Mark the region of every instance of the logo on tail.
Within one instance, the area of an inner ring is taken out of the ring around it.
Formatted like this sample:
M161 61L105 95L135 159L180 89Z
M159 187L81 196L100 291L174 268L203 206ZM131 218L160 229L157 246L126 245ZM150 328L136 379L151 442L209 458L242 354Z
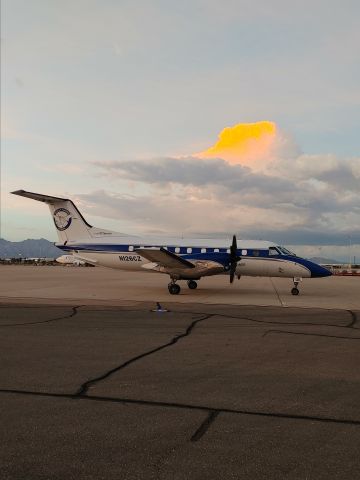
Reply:
M59 208L54 211L53 216L54 222L57 229L57 230L62 231L66 230L70 225L72 220L71 214L70 213L67 209L63 208Z

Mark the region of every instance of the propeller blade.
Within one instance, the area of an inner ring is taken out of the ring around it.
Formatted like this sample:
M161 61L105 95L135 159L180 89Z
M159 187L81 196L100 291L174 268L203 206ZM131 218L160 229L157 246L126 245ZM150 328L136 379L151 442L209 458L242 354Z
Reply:
M232 244L230 249L230 253L232 257L236 256L237 250L237 240L235 235L233 235L233 239Z
M233 283L236 271L237 263L240 259L240 258L237 254L237 240L235 235L233 235L232 246L231 244L230 251L230 259L229 263L230 269L229 267L230 279L230 283Z

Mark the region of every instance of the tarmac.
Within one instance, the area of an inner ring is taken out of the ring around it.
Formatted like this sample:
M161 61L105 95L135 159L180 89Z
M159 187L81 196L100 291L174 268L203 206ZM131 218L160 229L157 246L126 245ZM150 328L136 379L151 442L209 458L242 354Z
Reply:
M77 305L77 304L114 306L137 305L141 301L149 302L178 303L220 304L231 305L256 305L269 306L353 309L360 309L360 277L343 277L335 276L322 278L304 279L299 286L300 296L294 296L289 292L293 286L292 278L243 277L230 285L228 276L222 275L200 279L197 290L189 290L185 282L180 280L181 291L180 295L170 295L167 288L169 277L163 274L146 272L136 273L100 267L91 268L58 266L22 266L0 265L0 302L16 303L21 302Z
M227 479L360 479L360 369L360 329L359 278L336 277L303 281L299 297L290 296L291 280L244 278L230 286L224 277L202 280L195 292L184 287L180 296L169 296L166 276L147 274L142 276L98 268L0 266L0 351L1 479ZM153 311L158 300L167 312Z

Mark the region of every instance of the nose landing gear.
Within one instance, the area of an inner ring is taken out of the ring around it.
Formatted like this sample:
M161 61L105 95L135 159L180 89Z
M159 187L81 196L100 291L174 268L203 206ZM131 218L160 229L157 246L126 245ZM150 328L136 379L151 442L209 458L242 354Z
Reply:
M300 292L298 288L297 288L299 283L300 283L302 279L300 278L294 278L293 280L294 286L291 290L291 294L294 295L299 295Z

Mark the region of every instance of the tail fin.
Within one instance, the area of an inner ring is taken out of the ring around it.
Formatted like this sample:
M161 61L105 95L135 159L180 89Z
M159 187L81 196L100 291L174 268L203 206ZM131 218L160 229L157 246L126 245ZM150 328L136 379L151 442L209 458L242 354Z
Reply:
M88 224L75 205L70 199L56 197L35 193L29 192L22 190L11 192L11 193L48 204L57 232L59 240L62 243L89 239L101 235L110 235L114 232L98 229Z

